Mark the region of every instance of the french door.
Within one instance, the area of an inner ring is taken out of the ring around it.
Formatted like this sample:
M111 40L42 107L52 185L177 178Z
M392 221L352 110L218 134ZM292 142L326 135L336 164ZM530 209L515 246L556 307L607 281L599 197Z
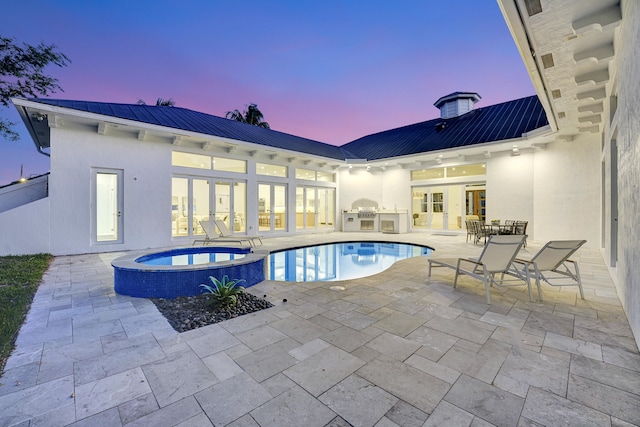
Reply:
M335 228L335 189L331 188L315 187L304 187L300 186L296 188L296 229L300 230L305 229Z
M101 169L93 169L92 174L93 189L92 208L93 217L92 226L92 234L94 243L123 243L124 239L123 232L124 228L123 215L123 170Z
M258 228L260 232L287 231L287 186L283 184L267 183L258 183Z
M172 228L172 236L177 237L183 236L187 237L200 236L205 234L200 222L205 221L210 223L211 229L215 230L213 219L219 219L224 221L231 232L246 232L246 182L222 179L199 177L172 177L172 199L171 206Z
M439 230L460 230L462 227L461 220L464 215L464 189L465 185L448 185L444 186L435 186L413 187L412 192L413 197L412 208L413 227L418 229L425 228Z

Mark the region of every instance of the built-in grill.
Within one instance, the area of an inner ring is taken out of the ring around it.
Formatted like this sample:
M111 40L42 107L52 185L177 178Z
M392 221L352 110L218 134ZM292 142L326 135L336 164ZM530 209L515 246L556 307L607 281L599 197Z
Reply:
M359 211L357 215L358 218L375 218L376 216L376 212L374 211Z

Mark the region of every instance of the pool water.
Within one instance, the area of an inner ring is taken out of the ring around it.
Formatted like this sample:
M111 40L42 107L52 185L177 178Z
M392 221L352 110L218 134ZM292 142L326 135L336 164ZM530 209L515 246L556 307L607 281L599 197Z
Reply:
M156 256L149 256L140 258L136 261L146 265L165 266L174 266L195 265L213 263L225 261L238 260L243 258L247 255L240 253L219 252L201 253L173 254L169 252L164 254L159 254Z
M267 257L268 280L301 282L310 281L331 281L346 280L369 276L384 271L397 261L418 256L429 255L434 249L424 246L400 243L378 242L345 242L305 247L272 253Z

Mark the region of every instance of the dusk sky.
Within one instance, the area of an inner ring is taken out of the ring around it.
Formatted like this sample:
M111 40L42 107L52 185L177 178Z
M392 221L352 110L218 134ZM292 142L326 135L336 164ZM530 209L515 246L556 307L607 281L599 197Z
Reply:
M227 1L37 0L3 1L3 20L0 35L31 44L54 44L72 60L66 68L48 67L47 73L57 78L63 90L50 98L128 103L142 99L153 105L157 98L172 98L177 106L224 117L226 112L256 102L272 129L340 146L364 135L436 118L440 112L432 105L440 97L456 91L478 92L482 98L476 108L535 94L534 89L495 0L337 1ZM39 154L13 106L0 109L0 115L16 123L22 139L18 142L0 140L0 186L19 179L22 164L26 178L49 171L49 158Z

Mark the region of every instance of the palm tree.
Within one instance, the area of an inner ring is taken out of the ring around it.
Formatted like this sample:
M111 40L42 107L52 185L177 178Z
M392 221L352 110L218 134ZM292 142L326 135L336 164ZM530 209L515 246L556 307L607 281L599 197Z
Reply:
M255 103L251 103L244 112L240 112L237 108L236 110L226 112L226 118L229 119L249 124L268 129L270 129L269 123L263 121L264 116Z
M158 106L167 106L171 107L176 105L174 100L170 98L168 99L158 98L155 105ZM139 98L136 104L141 105L147 105L145 101Z

